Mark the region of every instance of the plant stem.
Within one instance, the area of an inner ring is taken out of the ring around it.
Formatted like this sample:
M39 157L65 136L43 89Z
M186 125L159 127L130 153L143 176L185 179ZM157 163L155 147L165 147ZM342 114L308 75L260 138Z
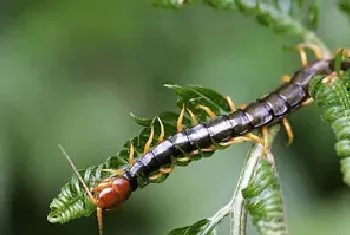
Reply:
M238 182L233 196L231 202L230 200L231 210L230 235L245 235L246 231L247 209L245 208L244 201L241 191L248 186L249 183L254 174L256 166L258 162L263 155L263 146L260 144L254 144L253 148L249 152L244 166L241 172L240 177ZM271 127L269 131L270 141L270 146L274 138L280 129L280 125L276 125ZM273 161L273 155L270 153L267 157Z
M244 165L240 175L239 182L238 182L233 196L231 200L223 207L214 214L209 220L209 222L205 230L200 234L208 234L225 218L229 215L233 215L231 222L231 235L241 235L245 234L246 222L246 218L247 212L245 207L244 209L244 200L241 193L242 189L248 186L249 181L253 175L255 170L255 167L258 161L263 154L263 148L261 144L253 144L252 149L248 153L247 159ZM269 129L270 143L271 145L274 138L280 129L280 125L275 125Z

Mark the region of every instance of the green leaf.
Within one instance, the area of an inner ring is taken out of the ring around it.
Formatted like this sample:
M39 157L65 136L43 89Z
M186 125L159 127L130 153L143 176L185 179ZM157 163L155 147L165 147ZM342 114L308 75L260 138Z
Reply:
M217 115L222 115L220 114L226 113L230 111L229 106L224 96L213 90L205 88L195 85L184 87L178 85L164 84L164 86L169 88L175 91L178 97L177 104L178 107L181 108L183 104L187 104L186 107L190 109L197 117L199 122L205 122L208 120L208 116L206 112L198 107L198 105L202 105L207 107L211 110Z
M349 85L350 77L348 71L340 78L335 78L329 83L322 83L322 81L318 76L316 81L312 81L312 83L319 83L316 85L309 86L310 92L309 90L310 95L314 98L318 106L322 107L325 110L321 118L331 124L334 133L336 138L335 147L337 154L340 158L341 171L343 174L344 182L350 187L350 102ZM340 61L335 62L337 68L338 74L340 69ZM338 53L336 60L341 60L341 53Z
M211 234L209 233L203 233L206 229L209 224L210 220L206 219L204 219L199 221L189 226L184 227L175 229L168 233L168 235L200 235Z
M187 5L195 2L197 0L153 0L153 6L168 8L172 8L176 9L180 8L184 5Z
M319 16L319 4L318 0L316 0L308 7L307 14L307 23L308 29L312 30L316 30L318 28Z
M138 134L124 143L123 148L114 155L110 157L104 162L99 165L90 167L83 170L79 170L79 173L88 187L93 187L103 180L111 176L109 172L103 171L103 169L125 169L129 168L129 152L131 141L135 148L135 158L143 156L144 147L150 136L151 126L154 128L154 135L152 140L151 147L156 145L161 132L161 122L164 127L165 138L171 136L177 133L177 128L176 128L179 112L165 111L153 118L140 118L131 113L131 116L140 127L140 130ZM57 198L54 198L50 206L51 211L47 218L52 223L58 222L62 223L85 216L88 216L96 210L95 206L91 203L77 177L74 174L72 178L62 189ZM224 96L213 90L199 86L194 86L184 87L177 85L165 85L176 91L178 98L178 107L182 108L182 105L190 109L200 122L205 122L208 118L208 114L201 109L195 108L199 103L212 109L218 115L229 112L229 107ZM204 157L212 156L213 152L199 153L195 155L191 155L190 162L177 163L178 166L187 166L192 161L198 160ZM138 177L138 183L140 188L146 186L150 183L159 183L164 181L168 175L165 175L157 181L150 181L146 178ZM187 112L183 119L183 128L188 128L194 126Z
M347 15L350 20L350 0L339 0L338 3L338 7L340 11Z
M265 235L272 234L287 234L287 226L286 224L283 206L282 195L278 178L274 168L267 160L260 160L257 165L254 175L247 188L242 190L242 194L246 202L249 213L252 217L254 225L260 233Z
M337 54L334 59L335 63L334 61L334 69L338 76L338 77L342 76L340 75L341 65L343 53L343 49L341 49Z
M318 27L319 13L318 0L316 0L310 5L307 4L308 1L298 0L289 0L285 1L279 0L269 0L271 1L255 0L199 0L192 3L202 3L211 7L218 9L232 10L240 12L247 16L255 17L256 21L260 24L271 28L276 33L287 33L300 36L305 41L318 45L324 53L330 53L325 44L317 37L313 31L309 31L308 28L314 30ZM282 9L282 6L288 6L287 9ZM183 7L189 4L182 4ZM302 23L306 20L307 20L305 24ZM171 3L168 7L172 7ZM345 4L341 5L345 8Z

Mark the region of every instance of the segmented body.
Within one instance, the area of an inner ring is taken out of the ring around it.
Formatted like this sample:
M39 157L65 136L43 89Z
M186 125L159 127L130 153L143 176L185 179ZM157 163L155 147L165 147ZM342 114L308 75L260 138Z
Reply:
M315 75L329 75L334 72L335 59L326 60L324 59L319 59L308 66L305 56L305 52L301 51L302 64L304 68L294 73L293 77L274 91L250 104L245 108L235 110L233 105L228 98L228 105L233 112L216 117L207 107L207 116L214 117L207 122L198 124L190 128L182 130L182 116L184 109L182 111L176 126L178 133L164 140L164 129L162 129L161 134L158 139L161 142L152 148L149 147L153 139L153 134L154 130L152 126L148 142L144 144L144 155L133 162L135 150L132 142L129 142L130 145L129 158L131 164L129 168L125 169L100 169L98 175L104 170L113 174L100 182L91 190L87 186L67 154L63 151L84 188L90 199L97 208L97 215L99 227L99 234L102 235L102 213L104 209L111 209L119 207L123 202L129 198L130 194L138 188L144 186L144 182L154 182L154 176L161 175L166 175L171 172L171 168L164 168L174 164L181 165L192 160L201 153L210 152L214 152L217 146L228 145L235 142L240 137L248 137L248 141L255 141L252 137L252 131L258 129L266 130L266 126L282 121L288 133L289 126L285 118L289 114L307 104L310 98L308 91L310 82ZM350 68L350 62L343 61L340 64L340 70L346 70ZM75 217L85 215L85 210L77 210ZM52 207L59 208L62 202L57 199ZM58 211L61 221L65 221L67 216L61 216L62 212ZM60 221L56 218L57 211L51 217L53 221ZM263 144L269 143L265 138ZM194 115L188 110L191 117ZM316 58L322 58L318 56L315 52ZM73 213L69 212L68 217ZM345 166L349 162L344 162ZM63 199L66 197L62 194Z
M308 85L313 76L320 74L330 74L334 69L334 60L317 60L308 67L296 72L290 82L284 84L277 89L266 96L248 105L246 109L239 109L227 115L222 115L210 120L206 123L202 123L194 126L168 138L154 147L148 152L137 160L129 169L124 171L123 178L129 182L132 192L138 188L138 177L147 177L153 172L158 170L163 166L170 163L174 159L186 156L197 150L209 148L214 144L226 142L233 137L241 136L256 129L278 122L287 115L292 112L301 107L304 102L309 98L308 91ZM350 67L349 63L343 62L340 69L345 70Z

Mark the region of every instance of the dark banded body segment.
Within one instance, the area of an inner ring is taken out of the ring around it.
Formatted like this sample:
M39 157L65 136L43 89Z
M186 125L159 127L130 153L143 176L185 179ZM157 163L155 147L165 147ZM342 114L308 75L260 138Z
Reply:
M198 124L192 128L185 130L184 131L188 137L191 147L191 151L197 150L200 149L209 148L211 144L210 136L208 131L207 126L204 122L203 124Z
M287 113L288 109L288 105L286 103L285 99L275 92L262 99L264 100L264 101L269 107L274 117L275 118L279 118L283 116Z
M256 100L258 101L252 103L248 105L245 111L247 115L251 117L252 118L252 122L251 123L253 127L254 128L258 128L269 123L273 120L274 116L273 116L271 107L265 102L262 100Z
M229 118L226 114L221 116L217 116L219 117L212 119L207 122L207 129L209 133L210 139L216 143L219 143L227 141L231 136L234 136L234 127L229 120Z
M303 90L302 86L294 84L295 83L289 83L281 86L279 90L278 89L277 94L285 100L286 104L288 107L288 109L292 109L296 108L300 106L302 101L307 95L307 91Z
M234 112L228 115L229 121L231 125L233 128L233 136L230 137L238 136L242 135L253 130L254 129L252 125L252 117L248 116L244 110L239 109Z

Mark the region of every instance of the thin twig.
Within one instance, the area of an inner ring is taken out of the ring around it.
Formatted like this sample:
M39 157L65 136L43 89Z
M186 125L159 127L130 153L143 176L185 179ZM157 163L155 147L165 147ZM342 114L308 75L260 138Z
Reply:
M235 190L234 195L227 205L226 205L219 210L210 218L208 223L205 229L201 234L208 234L225 218L230 214L234 214L231 224L231 234L238 235L245 234L246 218L246 210L244 207L244 201L241 192L242 189L248 186L249 181L254 173L255 167L258 161L263 154L263 146L260 144L254 144L252 149L249 152L238 182ZM279 130L279 125L276 125L270 128L269 134L271 138L271 144L273 139ZM240 233L235 232L239 231Z
M263 155L263 146L260 144L255 144L248 154L247 159L243 168L238 182L233 196L231 201L232 203L231 212L230 231L230 235L246 235L246 230L247 210L244 205L244 199L241 193L242 189L246 188L254 174L256 166L258 162ZM270 145L272 144L274 138L277 134L280 128L279 124L274 126L269 129ZM272 153L271 156L266 156L270 159L273 159Z

